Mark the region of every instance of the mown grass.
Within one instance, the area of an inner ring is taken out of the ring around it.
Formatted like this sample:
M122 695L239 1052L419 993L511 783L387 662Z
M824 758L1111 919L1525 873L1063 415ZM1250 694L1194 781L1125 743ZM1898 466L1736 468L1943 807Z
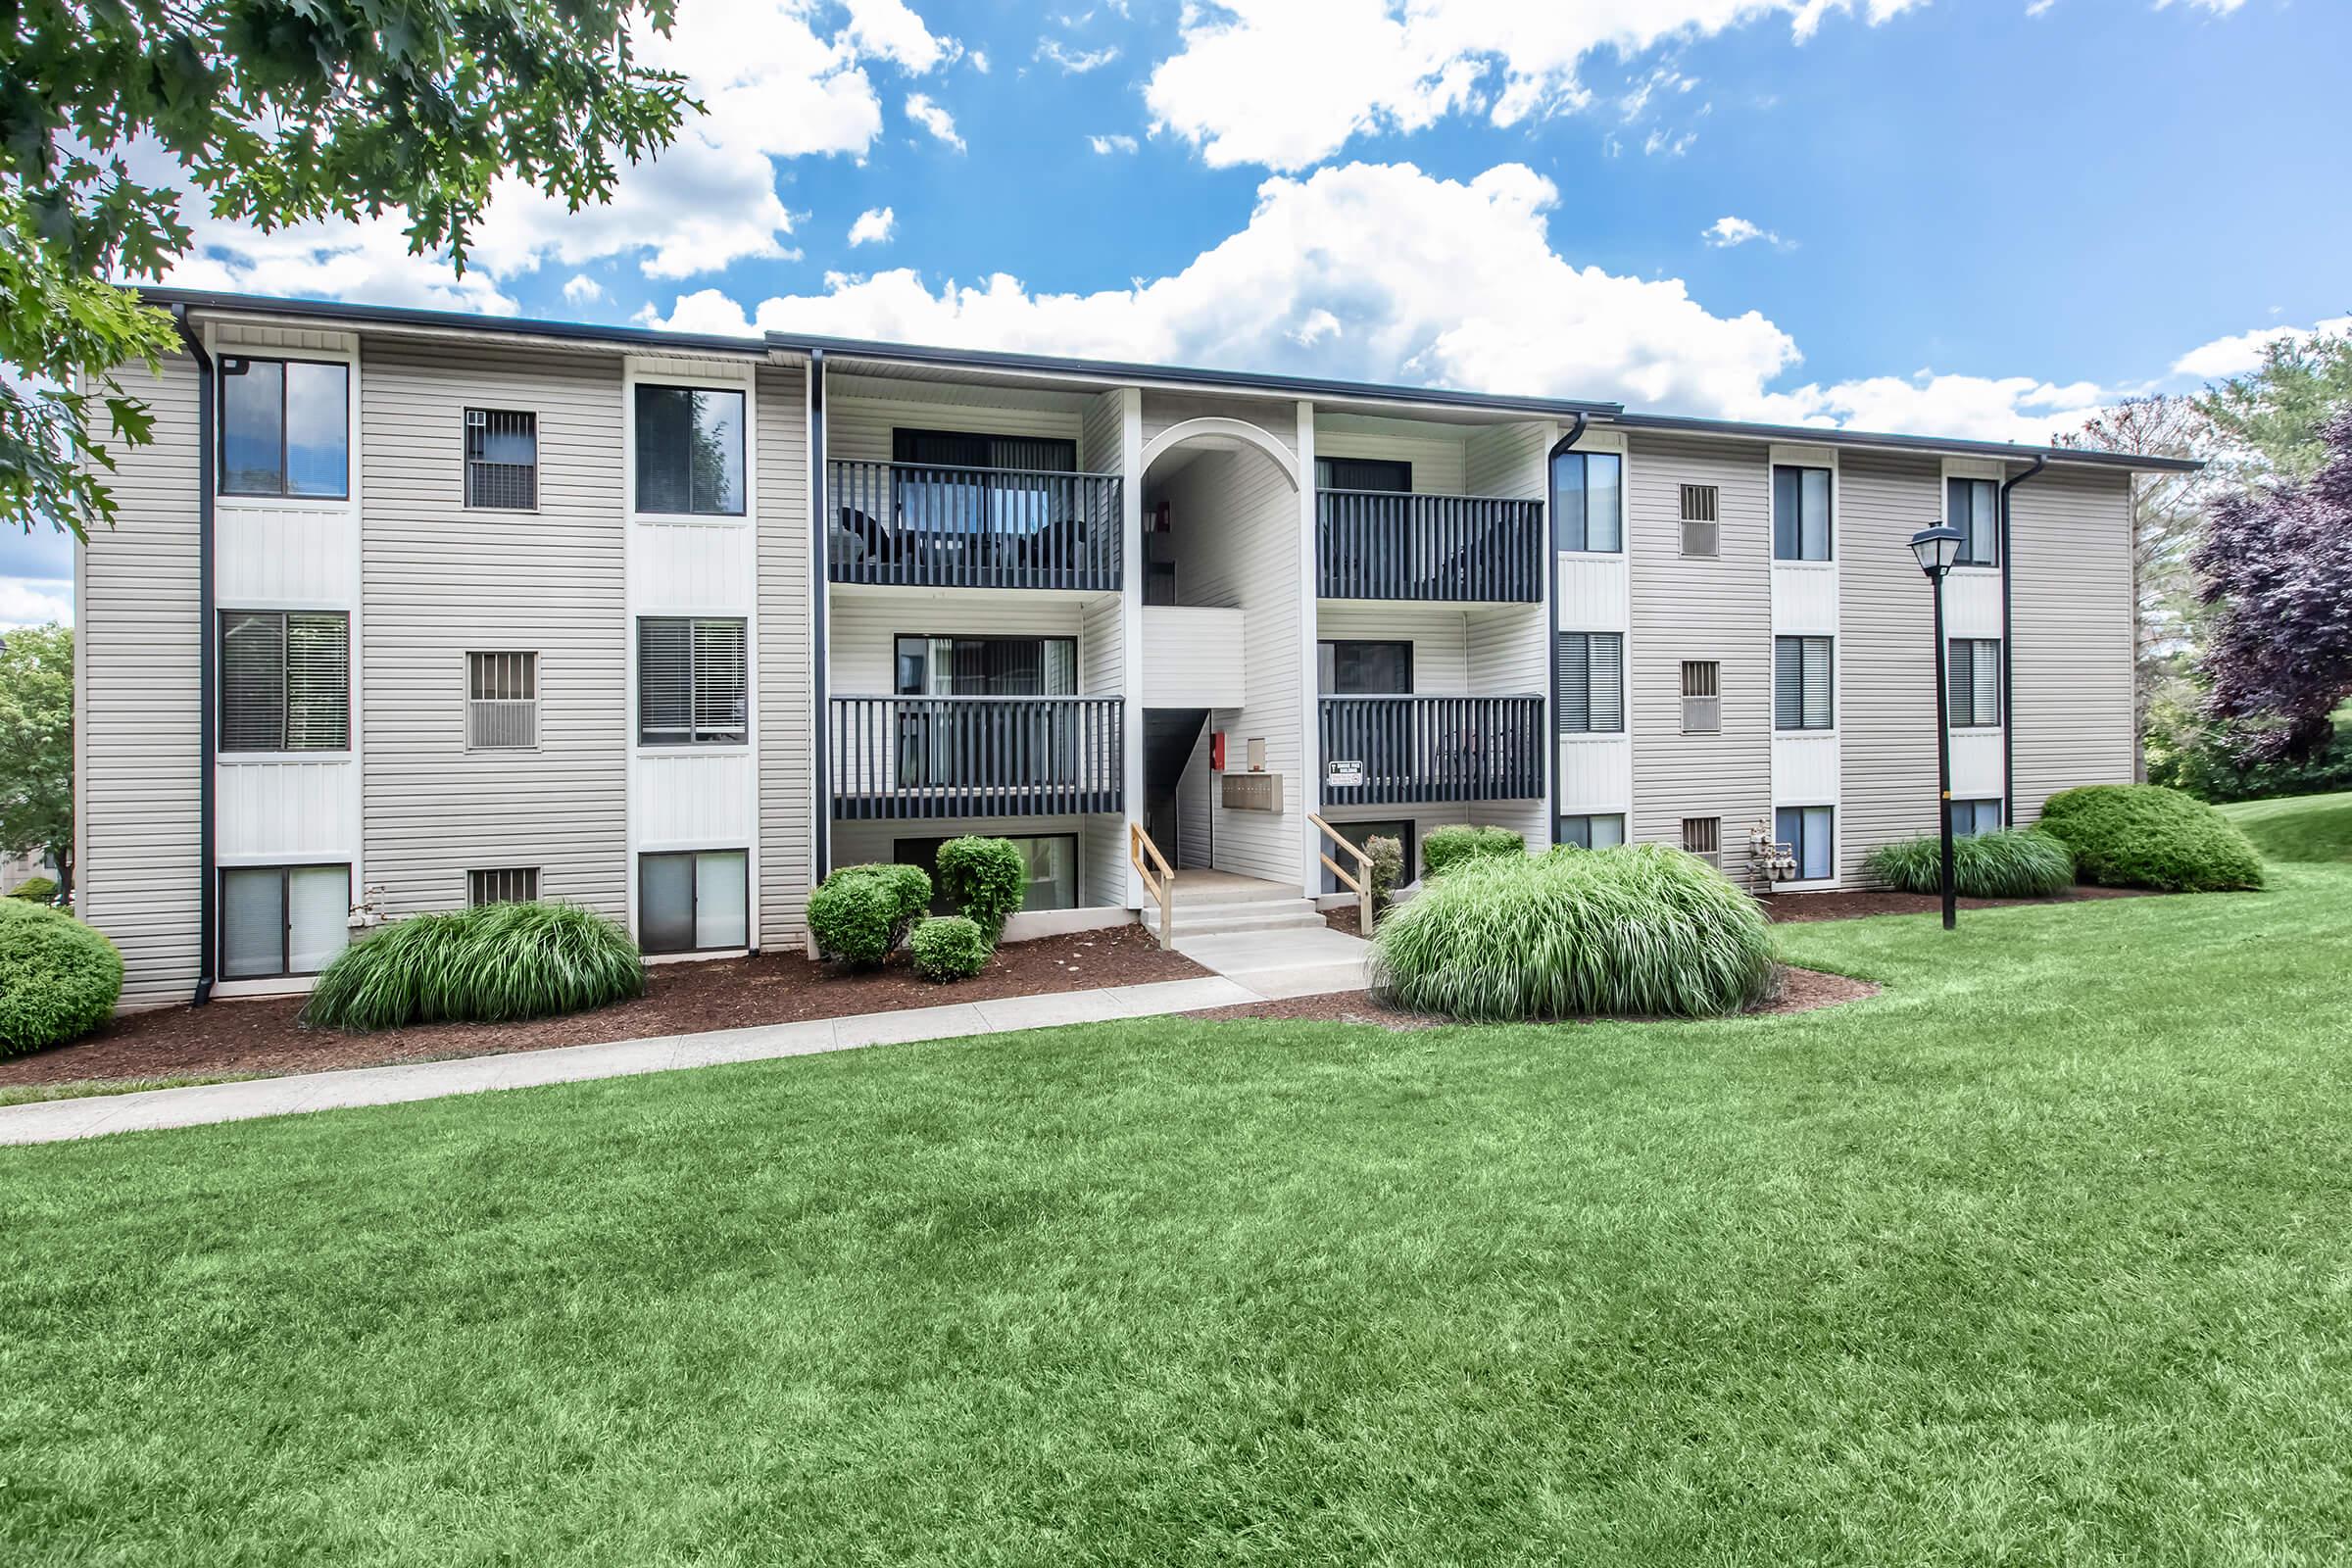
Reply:
M249 1081L269 1074L246 1072L157 1076L122 1079L94 1079L0 1086L0 1106L58 1100L87 1098L230 1082Z
M1790 959L1881 981L1880 999L1810 1014L1709 1022L1430 1030L1170 1020L927 1045L0 1152L0 1561L130 1563L2285 1563L2339 1562L2352 1532L2352 1253L2351 866L2276 866L2270 892L1971 910L1948 936L1930 914L1780 928Z

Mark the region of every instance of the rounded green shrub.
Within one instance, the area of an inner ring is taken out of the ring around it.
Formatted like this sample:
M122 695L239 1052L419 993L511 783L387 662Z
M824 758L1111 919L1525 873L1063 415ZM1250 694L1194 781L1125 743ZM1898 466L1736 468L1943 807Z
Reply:
M821 958L856 967L867 967L881 963L896 945L897 902L890 890L875 878L836 871L809 894L806 915Z
M2036 830L2004 830L1956 838L1954 846L1954 872L1958 894L1973 898L2005 899L2048 897L2069 889L2075 882L2074 857L2060 840ZM1898 890L1935 895L1941 892L1940 837L1923 837L1879 846L1865 858L1865 871L1871 878Z
M916 925L909 942L911 965L919 976L937 982L949 982L974 976L986 966L993 949L986 934L975 921L960 915L928 917Z
M64 911L32 902L0 901L0 1059L69 1042L107 1021L119 998L123 972L121 956L104 935Z
M1375 836L1366 840L1362 846L1369 862L1368 890L1372 898L1376 914L1389 906L1394 889L1401 878L1404 864L1403 849L1399 840L1391 836Z
M2184 892L2261 888L2265 879L2262 858L2243 833L2213 807L2173 789L2146 785L2099 785L2062 791L2046 801L2037 829L2062 841L2074 855L2077 875L2083 881L2103 885Z
M42 904L54 903L58 890L58 884L50 878L36 874L20 883L7 894L9 898Z
M1390 912L1373 940L1370 963L1374 995L1395 1005L1473 1021L1527 1020L1607 1014L1702 1016L1736 1011L1769 995L1776 977L1766 920L1755 903L1713 868L1677 848L1646 845L1592 851L1557 848L1541 857L1476 858L1426 884L1417 898Z
M1006 920L1023 906L1028 876L1026 863L1016 846L1004 839L968 835L947 841L937 852L936 862L942 892L954 906L982 929L992 944L1000 938Z
M362 1032L435 1022L506 1022L576 1012L640 996L647 989L644 964L636 945L620 925L577 905L533 902L493 904L460 910L416 914L392 922L348 948L321 973L300 1016L303 1024Z
M1424 836L1421 849L1421 870L1424 878L1435 878L1454 867L1473 860L1525 855L1524 839L1520 833L1503 827L1455 825L1435 828Z

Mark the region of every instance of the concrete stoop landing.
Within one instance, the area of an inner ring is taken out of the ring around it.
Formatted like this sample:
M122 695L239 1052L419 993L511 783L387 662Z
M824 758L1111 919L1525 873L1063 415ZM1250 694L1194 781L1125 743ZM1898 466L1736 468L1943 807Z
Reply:
M1368 945L1361 938L1333 930L1299 886L1218 872L1179 871L1173 891L1175 951L1271 1000L1363 988ZM1147 928L1158 934L1159 910L1152 906L1142 913Z

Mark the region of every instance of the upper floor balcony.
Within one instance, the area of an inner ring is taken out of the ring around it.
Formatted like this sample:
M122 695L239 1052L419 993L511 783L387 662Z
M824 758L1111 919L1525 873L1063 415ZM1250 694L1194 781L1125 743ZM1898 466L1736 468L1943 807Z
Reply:
M1117 812L1124 808L1123 700L1116 696L903 696L831 698L828 734L833 816L838 819L911 818Z
M1537 799L1545 793L1544 699L1538 696L1325 696L1320 699L1320 747L1326 769L1322 798L1326 807Z
M827 577L837 583L919 587L1035 589L1117 592L1121 587L1122 478L1115 474L945 466L890 462L834 460L828 466Z
M1317 491L1316 590L1317 598L1434 602L1541 603L1544 586L1544 514L1542 501L1328 488Z

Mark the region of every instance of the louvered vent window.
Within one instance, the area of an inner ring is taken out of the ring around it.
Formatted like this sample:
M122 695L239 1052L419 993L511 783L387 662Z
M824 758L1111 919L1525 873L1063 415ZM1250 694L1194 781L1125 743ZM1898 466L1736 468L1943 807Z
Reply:
M1783 730L1827 730L1835 727L1833 693L1833 639L1827 636L1776 637L1775 701L1776 727Z
M497 904L534 902L538 897L539 870L534 867L502 867L467 871L469 906L477 907Z
M638 679L639 740L642 745L739 744L748 740L747 622L740 618L643 617L638 621Z
M529 652L468 653L468 750L529 749L537 745L536 654Z
M1574 632L1559 634L1555 648L1556 673L1558 684L1558 730L1563 734L1623 732L1624 726L1622 633Z
M537 446L535 413L477 409L466 410L466 445L465 504L468 509L532 510L536 508Z
M1952 727L1995 727L2001 723L2000 683L2000 642L1996 639L1949 639L1948 644L1949 713Z
M1685 557L1716 557L1719 553L1718 510L1719 504L1719 487L1711 485L1685 484L1680 487L1681 554Z
M1682 726L1685 733L1701 734L1719 733L1720 726L1719 662L1710 661L1702 662L1685 661L1681 666Z
M348 615L339 612L226 612L220 616L220 724L218 748L222 752L344 751L349 747L349 673Z
M1710 864L1720 866L1720 818L1713 817L1682 818L1682 844L1686 851L1704 859Z

